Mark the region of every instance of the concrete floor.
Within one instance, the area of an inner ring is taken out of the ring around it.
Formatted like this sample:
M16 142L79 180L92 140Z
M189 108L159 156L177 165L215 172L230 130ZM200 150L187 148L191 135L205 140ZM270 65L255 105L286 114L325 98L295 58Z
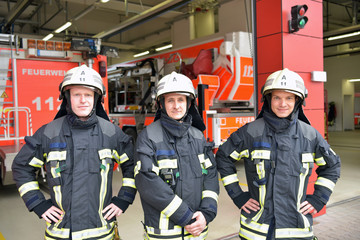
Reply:
M359 199L360 193L360 185L358 181L360 178L360 129L355 131L337 132L329 132L329 141L334 151L340 155L342 162L341 177L328 204L329 209L329 213L335 209L342 207L341 203L354 199ZM18 240L22 239L33 240L43 239L45 224L43 220L41 220L33 213L28 212L14 185L10 185L0 189L0 240L4 239L9 240ZM209 225L209 234L207 239L211 240L220 239L237 239L236 235L239 229L239 211L235 206L227 195L221 183L220 185L219 208L217 218ZM120 234L121 238L125 240L142 239L143 227L141 222L143 218L142 208L140 202L139 196L137 196L133 205L130 206L126 212L118 218ZM336 221L336 214L326 214L314 220L315 224L314 229L315 234L325 232L321 229L327 229L331 222ZM246 189L246 185L243 166L240 162L238 168L238 173L240 177L240 185ZM114 184L114 193L118 190L121 185L121 174L115 171ZM318 236L320 240L329 238L322 238Z

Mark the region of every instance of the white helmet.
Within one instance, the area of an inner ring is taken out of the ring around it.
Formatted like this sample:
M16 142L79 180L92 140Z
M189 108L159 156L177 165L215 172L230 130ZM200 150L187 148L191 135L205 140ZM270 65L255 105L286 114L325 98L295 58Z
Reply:
M74 85L80 85L89 87L95 90L99 90L97 91L100 95L101 96L105 95L105 88L102 81L100 74L93 69L88 67L85 65L81 65L81 66L73 68L66 72L66 73L62 82L59 87L60 93L60 98L62 98L63 94L63 92L68 89L66 87Z
M160 96L167 93L178 93L186 95L195 98L195 92L194 87L191 80L187 77L185 75L174 72L172 72L172 73L165 76L158 82L157 87L156 99L159 99Z
M284 70L280 70L273 73L268 77L265 83L264 87L262 91L263 96L268 95L271 91L276 90L283 90L294 94L298 96L303 100L307 97L307 93L308 93L307 89L305 87L304 82L300 75L286 68L282 69Z

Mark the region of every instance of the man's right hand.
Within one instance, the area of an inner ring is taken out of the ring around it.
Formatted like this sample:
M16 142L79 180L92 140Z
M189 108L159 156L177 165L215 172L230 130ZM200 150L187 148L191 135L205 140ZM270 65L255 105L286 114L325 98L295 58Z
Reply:
M55 223L62 219L63 212L58 208L54 206L53 206L50 208L44 213L40 216L47 222L50 223L55 222Z
M260 209L260 204L255 200L251 198L240 208L243 210L247 213L250 214L250 210L255 211L261 210Z

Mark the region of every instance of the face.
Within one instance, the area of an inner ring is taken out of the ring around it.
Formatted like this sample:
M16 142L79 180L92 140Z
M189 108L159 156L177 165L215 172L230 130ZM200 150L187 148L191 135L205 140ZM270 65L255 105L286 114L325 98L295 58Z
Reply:
M284 91L278 90L273 90L271 94L271 110L275 113L277 117L281 118L285 118L289 116L292 112L294 108L296 100L295 94Z
M181 94L174 93L170 93L164 95L165 108L167 115L173 119L178 120L182 118L185 115L186 111L187 103L186 96Z
M94 104L94 92L90 89L86 87L79 86L75 86L70 89L70 93L71 107L72 111L78 116L80 120L84 121L88 119L88 116L93 108Z

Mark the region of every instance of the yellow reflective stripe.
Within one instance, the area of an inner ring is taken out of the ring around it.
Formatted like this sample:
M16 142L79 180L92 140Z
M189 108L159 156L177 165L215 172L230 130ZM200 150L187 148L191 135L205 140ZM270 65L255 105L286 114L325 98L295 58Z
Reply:
M161 159L163 160L158 160L159 169L164 169L169 168L174 169L178 167L177 163L177 159Z
M239 182L238 178L236 173L234 174L232 174L223 178L222 179L223 185L226 186L235 182Z
M183 199L179 198L176 194L174 198L170 203L161 213L165 214L168 217L170 217L180 206L182 202L182 200Z
M101 149L103 150L99 150L98 152L100 160L107 158L113 158L113 156L111 150L112 149Z
M27 193L27 192L35 190L39 190L39 185L37 181L34 181L26 183L19 187L18 191L19 191L21 197Z
M57 160L57 161L61 161L66 160L66 151L52 151L48 153L47 158L47 162Z
M205 190L203 191L202 192L202 199L207 198L211 198L215 200L217 203L218 201L218 194L216 192L209 190Z
M310 227L308 228L303 228L305 229L297 228L292 228L276 229L275 232L276 230L275 234L276 238L302 238L311 237L313 236L313 232L311 228Z
M59 166L59 162L58 161L55 167L51 167L50 171L53 178L56 178L61 176L60 173L61 172L56 172L56 170Z
M308 162L314 162L314 157L312 153L303 153L302 156L302 161L303 163Z
M265 233L267 233L269 228L269 225L264 223L262 224L260 224L251 220L250 223L247 223L246 220L248 218L243 215L240 216L241 225L244 226L245 226L250 229L254 230L258 232Z
M169 227L169 219L162 211L160 214L159 225L159 229L168 229Z
M60 185L58 186L54 186L53 189L55 196L55 200L60 208L63 212L63 213L62 217L65 213L65 212L62 206L62 198L61 187ZM54 226L57 227L62 221L62 219L60 220L56 223L55 224Z
M325 187L329 189L330 191L334 191L333 190L335 186L335 183L330 180L323 177L319 177L315 183L316 185L320 185Z
M182 228L183 227L175 225L177 226L174 226L174 229L157 229L156 232L158 233L155 233L155 229L153 227L145 226L146 228L146 232L153 235L162 236L167 236L178 235L182 233ZM160 233L157 232L160 231ZM149 238L152 239L154 238Z
M238 234L242 237L246 239L257 240L266 240L266 236L263 236L249 231L243 228L240 228L240 233Z
M131 178L123 178L122 181L122 186L126 186L128 187L135 188L136 190L135 181L135 180Z
M90 229L88 229L76 232L72 232L72 239L75 240L80 239L78 240L93 238L100 239L96 237L98 237L102 235L109 234L113 231L114 222L108 223L110 224L110 228L108 228L107 224L102 227ZM112 233L110 236L111 237L110 239L114 238ZM107 237L104 239L108 239L108 237Z
M54 227L50 224L51 223L46 222L46 231L50 236L65 239L69 239L70 233L70 229L64 228L58 229L60 228Z
M257 213L252 219L256 222L258 221L262 214L264 210L265 199L266 193L266 184L262 184L264 185L259 185L259 197L260 209ZM265 170L264 161L259 162L261 163L256 164L256 168L259 180L265 178ZM270 151L265 150L264 152L269 152L269 158L270 156Z
M318 166L325 166L326 164L326 163L323 157L319 157L321 158L317 158L316 157L315 162Z
M99 199L99 206L98 213L104 227L105 226L107 225L107 221L105 220L103 216L102 211L104 207L104 203L105 197L107 192L108 174L110 168L109 166L110 164L105 162L107 161L104 158L102 161L102 165L106 166L104 167L106 168L101 168L100 174L101 176L100 192Z
M158 169L160 168L154 165L152 167L152 171L158 175L159 175L159 171L161 171Z
M195 237L194 236L190 234L191 235L184 236L184 239L187 240L199 240L206 239L208 234L208 227L206 227L204 231L203 229L203 231L199 236ZM189 233L186 230L185 229L185 235Z
M252 160L257 159L263 159L270 160L270 155L271 151L269 150L254 150L253 152L252 150L251 157L252 155Z
M307 162L304 162L303 164L303 168L306 169L305 173L300 173L299 179L300 177L299 186L297 200L297 211L299 212L300 210L300 206L301 202L300 202L302 198L305 186L305 184L306 178L309 173L310 166L308 165L311 163ZM300 214L303 220L305 229L306 228L311 226L308 220L303 214L299 213Z
M44 162L39 159L35 157L33 157L31 161L29 163L30 166L41 168L43 166Z
M127 161L129 160L129 158L126 153L125 153L121 155L120 158L120 164L122 164Z
M234 151L230 154L230 158L231 157L236 160L238 161L242 158L244 157L248 158L249 156L249 151L246 149L239 153L236 151Z

